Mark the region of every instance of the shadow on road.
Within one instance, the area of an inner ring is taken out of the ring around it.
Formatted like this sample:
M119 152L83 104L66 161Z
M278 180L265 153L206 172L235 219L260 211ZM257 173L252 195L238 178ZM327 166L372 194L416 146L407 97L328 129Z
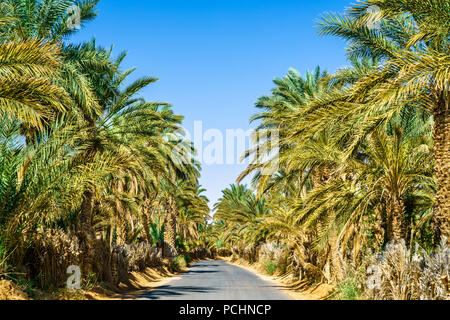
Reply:
M276 285L262 279L255 274L243 268L231 265L223 261L202 261L192 265L189 270L165 285L154 289L149 292L142 295L140 300L231 300L289 300L289 297L282 292Z
M164 297L172 297L192 294L193 293L207 293L212 292L217 289L209 287L185 286L175 286L167 285L158 288L152 291L141 296L144 299L157 300Z
M212 270L191 270L189 271L188 271L184 273L185 275L194 274L203 274L216 273L220 271Z

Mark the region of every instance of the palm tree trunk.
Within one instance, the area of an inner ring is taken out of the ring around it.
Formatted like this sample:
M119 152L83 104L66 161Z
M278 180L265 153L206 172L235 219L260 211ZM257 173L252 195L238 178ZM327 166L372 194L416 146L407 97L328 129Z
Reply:
M405 205L403 200L397 196L393 196L390 200L387 206L388 214L388 235L389 241L393 240L398 241L405 239L406 234L405 233Z
M123 245L126 243L127 237L126 224L127 224L125 216L126 214L120 199L120 195L123 191L123 182L119 179L117 182L115 190L116 202L117 217L116 236L117 234L116 240L116 244L119 245Z
M313 188L318 188L321 184L321 178L320 171L319 173L316 167L315 170L314 168L312 173L311 171L311 179L313 183Z
M150 222L152 219L152 206L154 203L155 198L156 200L156 194L155 194L146 199L143 206L142 219L144 231L143 234L145 240L149 242L151 241L150 228Z
M437 178L437 190L433 221L436 245L441 241L442 237L446 237L448 242L450 239L450 158L450 111L448 107L448 103L443 102L443 107L436 110L434 116L435 126L434 130L435 152L435 158L436 166L435 170Z
M91 272L94 270L95 260L95 253L96 239L94 231L92 226L93 212L93 193L87 189L83 194L83 198L81 206L80 225L79 236L80 238L82 251L84 252L83 257L83 266L86 272Z
M124 245L126 242L127 235L125 226L126 224L126 220L123 212L119 212L118 215L118 223L116 231L117 236L116 241L117 245Z
M166 231L164 235L165 239L165 247L166 245L164 256L170 258L176 256L175 242L176 240L176 204L174 200L170 199L168 203L168 210L166 218Z
M109 245L111 251L112 249L113 244L114 232L114 226L115 225L111 224L109 232Z
M333 234L330 238L329 241L329 245L330 249L329 256L330 261L329 261L331 268L331 275L330 279L327 279L330 283L337 280L340 281L344 278L343 270L339 256L339 249L338 238L337 234L333 232Z
M372 223L372 229L374 233L375 243L375 248L381 248L382 245L385 241L385 235L386 231L384 227L383 218L382 211L383 213L383 208L379 206L378 206L374 209L375 217L375 222Z
M148 242L150 241L150 228L149 219L148 215L147 210L144 210L144 212L142 212L142 217L143 229L144 229L142 233L144 240Z
M111 281L110 256L108 251L103 241L98 241L93 228L93 222L94 204L93 206L94 195L91 191L86 190L83 195L81 208L79 236L82 255L81 266L84 274L96 273L101 281Z

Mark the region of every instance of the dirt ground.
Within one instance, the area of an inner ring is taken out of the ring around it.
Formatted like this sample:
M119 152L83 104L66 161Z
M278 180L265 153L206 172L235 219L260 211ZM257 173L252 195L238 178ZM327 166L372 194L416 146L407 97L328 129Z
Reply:
M97 287L87 291L65 291L63 295L55 296L59 300L78 300L79 297L82 300L133 300L152 289L164 285L175 278L180 273L171 273L167 267L162 267L158 268L148 268L143 272L131 272L128 279L125 283L121 283L116 290L108 290L103 288ZM182 270L179 272L183 272L186 270Z
M26 293L21 290L18 286L11 281L7 280L1 280L0 283L0 300L28 300L28 297Z
M118 288L108 289L98 286L88 290L73 290L61 289L54 292L45 292L34 290L31 297L11 281L7 280L0 281L0 300L130 300L135 299L142 294L156 287L164 285L168 282L176 277L178 273L171 273L167 267L162 267L158 268L148 268L143 272L131 272L128 279L125 283L121 283ZM181 272L186 271L181 269Z

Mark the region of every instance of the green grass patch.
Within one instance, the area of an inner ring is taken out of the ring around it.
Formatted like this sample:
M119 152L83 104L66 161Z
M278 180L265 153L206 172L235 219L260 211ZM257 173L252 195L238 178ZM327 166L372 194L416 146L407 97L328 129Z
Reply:
M337 295L336 297L340 300L357 300L358 298L362 293L357 284L353 279L348 279L338 285L338 290Z
M188 254L183 254L185 255L180 255L175 258L174 259L174 263L177 269L182 269L187 267L192 260L191 256Z
M274 261L267 260L263 262L263 267L267 274L272 275L277 271L278 266L276 262Z
M192 261L192 259L190 255L188 254L184 254L184 258L187 264L191 263Z

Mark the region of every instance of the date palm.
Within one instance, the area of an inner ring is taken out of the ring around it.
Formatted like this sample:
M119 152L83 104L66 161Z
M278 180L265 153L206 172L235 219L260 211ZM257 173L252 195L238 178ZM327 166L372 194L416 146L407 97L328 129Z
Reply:
M375 131L368 137L364 147L357 157L343 161L338 170L338 178L330 181L317 189L312 191L305 203L301 203L299 207L300 211L298 218L306 227L322 222L320 241L322 248L336 229L339 235L338 242L346 247L348 239L361 240L356 234L362 234L362 228L366 227L363 221L372 216L372 229L380 233L379 244L389 241L393 240L408 239L411 221L407 218L405 202L407 197L414 198L418 201L421 197L431 205L434 183L432 173L432 150L430 138L422 137L417 140L410 137L397 126L393 133L389 134L381 130ZM354 243L353 248L358 248L360 244Z
M38 228L52 227L57 221L66 221L68 213L78 209L84 185L91 184L107 173L118 169L115 165L117 161L104 161L93 166L81 164L75 160L74 155L78 154L83 151L74 143L78 135L83 134L78 127L68 125L61 121L53 123L49 129L42 132L40 141L24 146L20 141L20 122L2 119L0 129L0 146L1 150L0 163L0 201L1 205L0 214L1 233L8 239L7 246L8 252L15 252L11 258L19 267L23 261L25 251L35 239Z
M380 60L380 64L374 68L345 90L316 103L314 110L323 108L327 105L334 104L335 117L343 118L351 113L359 115L362 120L361 131L357 136L356 141L378 124L394 115L407 105L425 110L434 116L434 135L437 187L437 192L434 213L435 234L437 243L442 236L450 238L450 219L449 166L450 148L448 136L450 135L449 104L450 55L448 42L450 31L450 2L446 0L367 0L350 8L349 14L345 16L327 16L320 25L322 34L335 35L351 41L348 51L349 56L356 58L361 57L373 57ZM377 6L380 10L380 28L372 30L367 24L370 15L367 9L371 6Z
M119 243L126 241L126 217L130 215L127 208L121 205L127 202L128 196L123 197L124 194L136 194L144 184L152 179L154 182L167 174L168 156L172 150L172 143L164 137L164 133L168 130L174 131L178 129L178 117L174 122L172 113L164 107L165 103L153 103L147 102L139 96L140 91L157 80L150 77L140 78L122 89L125 80L132 71L121 71L119 67L125 55L120 55L118 59L109 63L110 69L87 68L89 64L81 65L94 89L92 91L95 95L101 112L93 112L87 109L80 108L76 117L71 116L68 123L85 129L75 143L82 151L76 155L76 160L81 164L94 166L107 160L118 161L113 167L117 169L102 177L94 184L88 184L84 185L79 222L79 235L86 253L84 263L87 269L92 269L96 264L96 239L93 226L96 194L100 194L101 188L110 189L115 197L116 207L114 211L116 215L117 229L120 233ZM134 186L124 184L130 181L135 182ZM102 48L96 48L98 52L103 52ZM110 52L104 52L108 58Z
M210 211L208 204L209 200L202 194L205 190L196 185L189 183L183 183L178 186L182 188L177 201L178 212L176 232L183 241L195 242L199 240L199 226L205 226L206 224L207 217Z
M258 185L259 194L267 190L267 188L271 183L271 175L262 175L262 170L270 168L272 161L280 160L279 167L285 168L288 160L284 155L289 156L300 140L296 137L292 138L292 123L296 123L301 116L309 101L328 89L323 80L329 75L318 67L312 72L307 72L304 78L294 69L289 70L288 74L284 78L274 80L275 87L272 91L272 95L259 98L256 107L264 111L251 117L251 122L260 121L260 125L257 128L255 135L256 146L246 152L243 156L248 158L253 157L253 160L246 170L241 173L237 180L239 182L250 174L255 173L254 183ZM262 160L257 157L260 150L266 150L270 152L275 152L276 159ZM303 172L298 168L285 175L281 176L291 179L303 180L302 177ZM274 142L268 131L269 132L274 129L278 131L278 136ZM264 139L257 139L262 136Z
M198 185L199 172L199 168L198 164L185 163L181 165L179 163L173 172L166 177L159 185L158 192L158 201L164 213L165 225L165 246L164 255L168 258L172 258L177 255L176 246L176 242L177 230L186 235L186 228L189 228L186 218L187 214L197 212L196 217L198 213L202 216L208 211L206 202L197 192L196 185ZM201 221L196 220L191 220L194 224ZM196 228L193 229L195 234Z
M217 221L225 221L225 234L227 240L234 244L249 245L257 246L265 237L265 232L261 232L260 228L263 227L263 218L269 213L269 209L266 205L265 199L256 197L250 189L243 185L231 185L230 187L222 191L223 195L214 206L214 219Z
M85 1L77 0L4 0L0 5L0 13L7 18L14 20L8 24L0 25L0 38L5 39L17 38L24 39L44 39L59 42L70 35L78 30L71 26L68 22L72 15L68 10L71 6L76 6L79 10L80 25L96 17L95 7L100 0L89 0Z

